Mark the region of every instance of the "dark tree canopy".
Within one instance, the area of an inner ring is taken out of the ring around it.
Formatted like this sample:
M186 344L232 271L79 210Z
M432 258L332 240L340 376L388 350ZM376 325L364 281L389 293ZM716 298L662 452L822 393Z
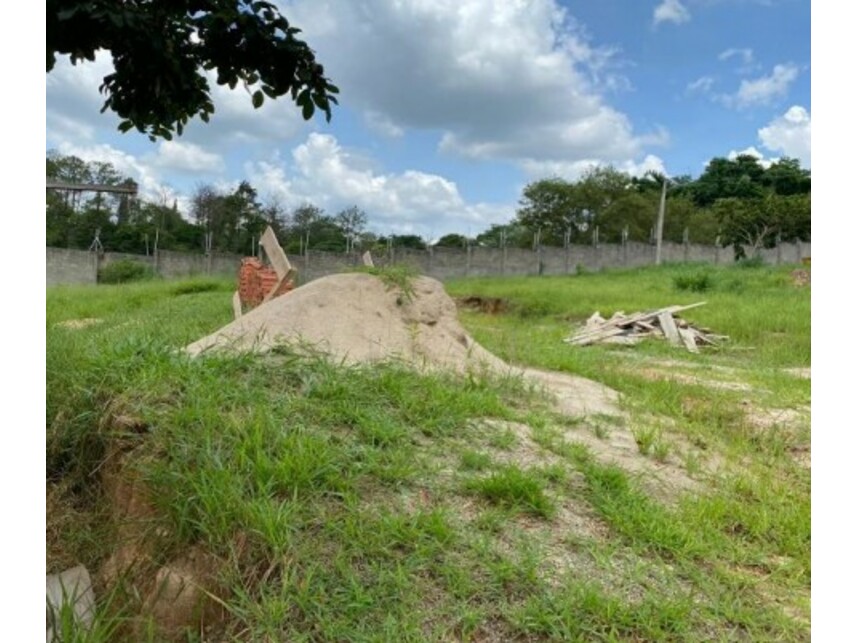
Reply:
M317 107L329 121L338 88L329 82L309 45L296 37L300 30L292 26L272 3L254 0L46 0L46 71L53 70L57 56L69 55L73 65L82 60L94 61L97 50L108 50L113 56L114 72L106 76L99 90L107 96L102 111L110 109L123 119L118 127L122 132L134 128L154 138L171 139L173 131L180 135L189 119L197 115L206 123L215 109L205 71L215 71L217 83L234 89L239 83L252 90L251 102L257 108L262 105L266 96L273 99L289 94L309 120Z

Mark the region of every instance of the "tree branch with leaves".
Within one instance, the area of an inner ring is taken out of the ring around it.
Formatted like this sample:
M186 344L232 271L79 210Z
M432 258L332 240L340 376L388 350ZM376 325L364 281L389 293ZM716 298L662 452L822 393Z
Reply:
M207 72L214 72L217 84L234 88L240 84L249 90L253 107L260 108L266 98L274 99L287 95L301 108L304 119L310 119L317 108L330 120L338 89L325 77L323 66L316 61L314 52L298 36L301 30L291 25L274 4L259 0L124 0L46 0L46 72L53 71L58 56L68 55L73 64L83 60L93 61L99 49L112 53L114 72L105 76L99 90L107 96L101 111L112 110L122 119L118 127L123 132L134 128L152 138L172 139L173 133L180 135L190 119L196 116L207 123L215 111Z

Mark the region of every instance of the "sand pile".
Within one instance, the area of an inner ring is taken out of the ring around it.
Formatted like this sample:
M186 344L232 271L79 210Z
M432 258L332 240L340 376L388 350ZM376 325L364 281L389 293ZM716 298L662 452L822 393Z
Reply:
M346 273L324 277L261 305L215 332L187 346L186 352L194 356L213 350L224 350L265 352L280 344L324 353L336 360L351 364L397 359L425 370L443 369L458 372L490 372L496 374L517 374L554 392L563 411L570 414L615 413L616 392L591 381L559 373L550 373L529 369L516 369L495 356L474 341L458 322L456 305L438 281L424 276L412 279L412 292L407 294L376 276L363 273Z
M384 283L379 277L362 273L348 273L328 276L311 282L287 295L273 299L185 348L189 354L196 355L208 350L225 348L235 350L264 352L279 344L311 348L348 363L360 363L391 359L399 359L423 368L441 368L461 371L469 367L502 368L504 363L477 344L458 323L456 306L438 281L425 277L414 278L410 296Z

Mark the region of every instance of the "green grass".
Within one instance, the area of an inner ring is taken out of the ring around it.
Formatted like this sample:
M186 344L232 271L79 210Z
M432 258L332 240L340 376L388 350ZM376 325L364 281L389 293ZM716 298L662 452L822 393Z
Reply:
M461 313L462 321L485 347L512 362L588 376L620 391L626 418L594 417L590 423L557 418L539 396L515 379L489 380L413 372L394 363L349 368L280 351L265 357L213 356L191 361L179 348L231 320L231 280L202 280L48 289L46 451L49 505L66 511L49 513L47 571L80 561L96 574L116 546L118 535L101 475L119 450L150 493L156 514L141 529L156 546L149 554L149 574L194 547L210 555L225 616L206 635L216 640L803 640L809 638L810 542L810 472L795 459L809 444L809 426L755 426L752 414L764 409L797 410L809 405L810 383L782 372L784 367L810 366L809 291L790 285L787 267L709 267L712 285L703 293L708 305L687 312L690 320L732 337L722 348L691 355L652 341L633 347L569 347L560 340L592 313L632 312L697 301L700 294L676 289L675 277L701 269L693 265L561 278L471 279L448 284L450 294L502 297L511 303L507 314ZM609 463L564 437L569 428L585 432L606 448L625 431L638 441L631 453L657 467L681 467L701 481L703 492L653 496L643 476ZM68 630L78 640L129 640L129 617L140 612L144 591L132 584L101 596L96 638ZM88 317L101 321L78 329L59 323ZM709 382L737 382L751 389L716 388ZM502 421L532 426L532 439ZM670 379L656 374L703 378Z

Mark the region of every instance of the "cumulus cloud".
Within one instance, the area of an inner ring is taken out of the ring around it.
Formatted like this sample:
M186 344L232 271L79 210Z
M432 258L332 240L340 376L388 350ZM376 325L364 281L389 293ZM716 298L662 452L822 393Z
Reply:
M798 69L796 65L790 64L775 65L770 75L764 76L751 80L742 80L738 90L735 94L723 96L723 102L728 106L740 109L760 105L766 105L777 99L786 97L791 84L797 79Z
M691 16L687 8L678 0L664 0L654 9L653 20L655 27L663 22L671 22L675 24L681 24L689 21Z
M56 145L65 140L95 141L97 128L106 128L115 131L120 119L111 113L99 114L105 97L99 93L99 87L105 76L113 72L112 57L107 53L99 52L94 62L79 62L76 66L63 58L58 59L53 71L46 75L46 134L48 143Z
M523 164L524 171L533 178L542 178L546 176L556 176L572 181L580 179L586 172L594 167L605 165L596 159L583 159L578 161L569 162L555 161L529 161ZM649 154L639 162L629 160L612 165L618 170L633 176L642 176L651 171L667 174L663 161L658 156Z
M554 0L497 3L490 0L463 0L456 2L402 2L333 0L325 3L302 1L289 7L295 23L303 26L331 78L338 79L351 104L374 115L369 118L398 127L440 131L440 151L475 159L509 160L522 166L535 161L571 161L592 159L616 164L644 156L643 144L626 116L605 102L604 92L628 86L619 73L614 50L592 46L582 30Z
M276 101L268 100L257 110L252 107L250 90L239 85L233 90L216 83L216 74L207 72L215 112L207 124L194 117L188 124L181 140L201 147L225 149L242 145L271 145L291 139L313 126L304 122L294 105L286 96ZM64 140L96 140L99 135L116 135L120 118L110 111L100 113L105 97L99 91L103 78L114 71L111 54L99 50L94 62L84 62L73 65L66 59L59 59L53 71L46 75L47 131L47 142L57 144ZM124 136L148 141L133 130Z
M759 129L758 134L760 140L766 148L775 151L781 152L786 156L799 159L802 166L811 167L811 115L806 109L800 106L792 106L782 115L775 118L766 126Z
M425 237L437 236L450 231L461 231L464 226L472 225L474 231L482 230L492 223L509 219L514 211L505 205L466 202L455 183L439 175L412 170L396 173L380 173L358 156L343 148L334 136L312 132L305 141L293 150L290 165L277 156L269 160L248 163L247 169L260 193L274 198L287 207L295 207L309 200L331 213L353 204L368 212L372 226L381 232L418 234Z
M140 159L129 153L119 150L108 144L85 144L81 145L66 141L59 144L56 150L61 154L67 156L75 156L86 162L103 162L111 164L120 173L134 180L138 185L140 198L148 201L172 205L173 201L178 201L181 212L187 212L187 198L162 179L150 163Z
M738 156L751 156L757 159L760 165L766 169L779 160L777 157L771 158L766 157L765 155L754 146L750 146L742 150L731 150L726 157L730 160L734 160L738 158Z
M195 144L182 141L164 141L159 143L157 153L152 160L152 164L163 170L195 174L220 173L224 168L224 163L220 155L207 151Z

